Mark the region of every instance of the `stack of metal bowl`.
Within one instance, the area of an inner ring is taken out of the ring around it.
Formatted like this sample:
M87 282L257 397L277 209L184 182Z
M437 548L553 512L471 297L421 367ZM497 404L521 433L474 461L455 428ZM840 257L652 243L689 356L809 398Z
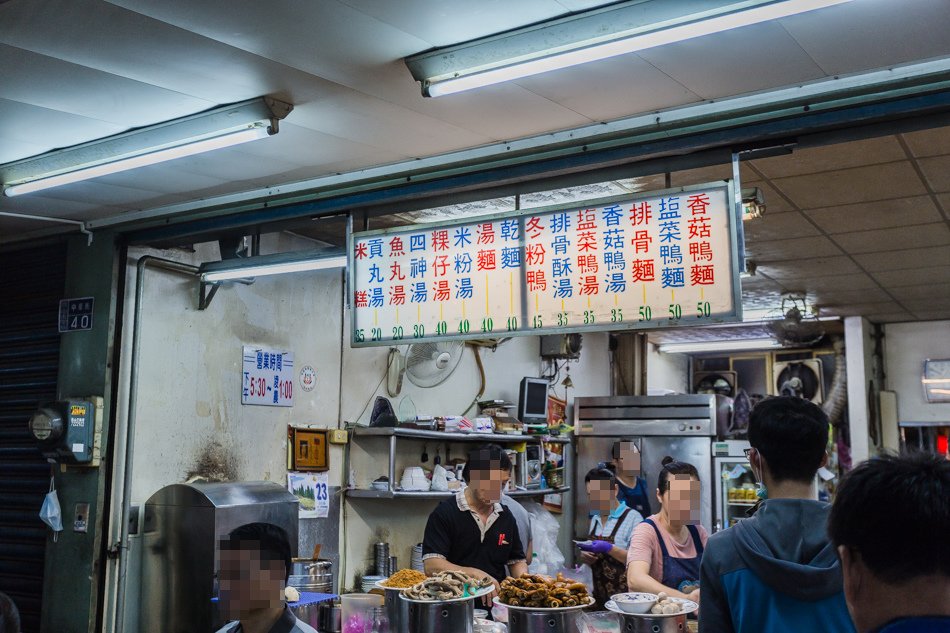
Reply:
M332 561L324 559L294 559L291 574L287 583L301 592L333 593L333 580Z

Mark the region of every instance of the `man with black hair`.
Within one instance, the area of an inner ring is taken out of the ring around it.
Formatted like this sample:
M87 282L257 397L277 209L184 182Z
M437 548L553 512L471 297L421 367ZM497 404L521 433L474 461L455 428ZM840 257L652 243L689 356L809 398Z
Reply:
M701 587L700 630L714 633L781 633L792 631L815 633L850 633L854 631L844 599L841 566L826 532L830 505L817 500L816 473L827 461L828 419L820 407L804 399L788 396L769 398L759 403L751 412L748 433L750 445L748 460L760 486L758 495L763 501L754 516L710 537L701 566Z
M314 629L296 618L284 601L284 589L291 570L291 548L286 531L275 525L264 523L250 523L238 527L219 543L219 606L223 616L234 620L220 629L218 633L317 633Z
M517 577L527 572L527 565L516 519L500 502L504 485L510 476L511 463L505 451L495 443L474 448L470 453L462 475L468 485L452 498L441 502L429 516L423 539L423 557L426 574L430 575L449 570L461 571L478 578L491 578L497 591L507 573ZM489 605L494 593L483 599Z
M950 462L939 455L920 453L901 456L885 455L861 464L845 477L838 489L829 520L829 534L842 563L845 596L858 633L950 633L950 546L946 541L950 532Z
M20 633L20 619L18 610L14 602L4 593L0 591L0 633Z

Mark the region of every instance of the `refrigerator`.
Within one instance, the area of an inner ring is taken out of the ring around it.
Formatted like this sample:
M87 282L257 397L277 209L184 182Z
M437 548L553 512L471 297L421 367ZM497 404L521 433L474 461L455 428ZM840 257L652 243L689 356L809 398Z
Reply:
M734 440L716 442L712 443L712 465L713 477L716 481L713 500L715 508L713 527L715 531L731 527L747 517L746 513L754 506L757 500L755 493L755 478L744 453L750 446L747 441Z
M574 402L575 455L574 466L574 490L571 521L575 538L586 538L589 527L589 515L584 477L589 470L610 459L612 446L618 439L630 439L638 444L641 454L642 475L645 479L653 512L660 510L655 494L662 459L667 455L694 465L699 473L701 485L700 521L710 533L713 526L712 490L715 485L710 457L717 427L717 419L731 414L731 399L713 394L642 396L623 396L576 398Z

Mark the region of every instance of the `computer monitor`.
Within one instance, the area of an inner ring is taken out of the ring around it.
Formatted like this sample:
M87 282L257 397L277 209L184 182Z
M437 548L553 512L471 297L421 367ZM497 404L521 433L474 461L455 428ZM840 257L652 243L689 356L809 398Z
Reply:
M541 378L524 377L521 382L519 393L518 419L525 424L536 424L547 423L547 413L549 380Z

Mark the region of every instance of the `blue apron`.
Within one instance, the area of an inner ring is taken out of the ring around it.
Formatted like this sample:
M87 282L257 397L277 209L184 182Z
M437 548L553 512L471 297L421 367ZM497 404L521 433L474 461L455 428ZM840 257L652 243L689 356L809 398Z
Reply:
M652 514L646 488L645 482L641 477L637 477L635 487L628 487L618 480L617 483L619 489L617 499L625 503L627 507L636 510L644 518Z
M687 594L699 587L700 567L704 549L698 531L695 526L691 525L686 526L696 550L696 556L692 558L680 558L672 557L669 553L659 528L651 519L645 519L644 523L649 524L655 531L662 554L663 568L663 578L659 581L664 585Z

